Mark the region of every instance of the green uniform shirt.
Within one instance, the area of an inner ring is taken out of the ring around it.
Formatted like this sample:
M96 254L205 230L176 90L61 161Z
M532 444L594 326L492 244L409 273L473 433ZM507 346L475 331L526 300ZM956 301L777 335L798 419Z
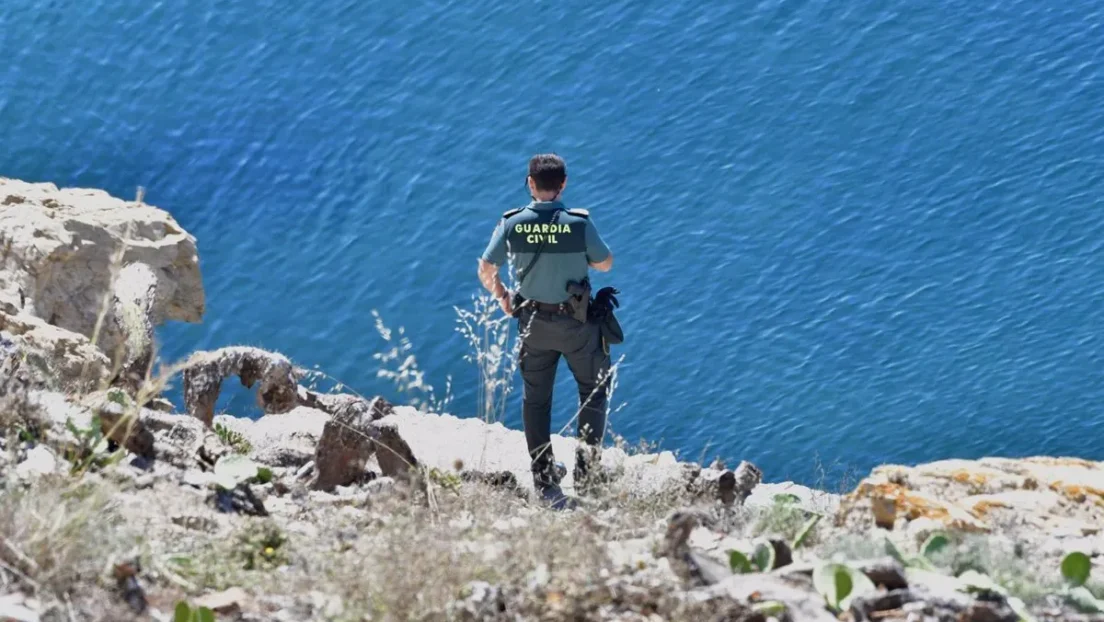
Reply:
M538 249L544 245L539 257L520 288L520 294L527 299L554 304L564 302L569 296L566 289L568 281L581 281L588 276L589 263L602 262L610 256L610 250L601 237L591 218L581 210L567 210L561 201L534 202L521 209L507 212L496 228L481 259L500 266L509 258L515 271L527 270Z

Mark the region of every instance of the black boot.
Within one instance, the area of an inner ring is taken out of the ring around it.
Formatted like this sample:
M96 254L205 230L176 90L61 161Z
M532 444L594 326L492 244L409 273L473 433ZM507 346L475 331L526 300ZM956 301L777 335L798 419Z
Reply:
M601 465L602 447L580 442L576 449L576 460L573 472L575 491L581 495L593 495L600 491L601 487L613 480Z
M533 475L534 486L538 499L549 505L551 509L558 510L573 509L576 505L574 500L566 496L559 483L567 472L564 466L558 463L539 466L539 470L534 470Z

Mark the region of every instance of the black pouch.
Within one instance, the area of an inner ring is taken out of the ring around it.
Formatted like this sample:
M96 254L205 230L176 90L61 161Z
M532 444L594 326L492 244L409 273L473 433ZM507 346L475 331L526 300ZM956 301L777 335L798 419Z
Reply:
M624 334L620 324L613 310L619 307L619 302L615 295L621 292L614 287L605 287L597 292L590 304L590 319L598 323L603 340L606 345L614 345L624 343Z

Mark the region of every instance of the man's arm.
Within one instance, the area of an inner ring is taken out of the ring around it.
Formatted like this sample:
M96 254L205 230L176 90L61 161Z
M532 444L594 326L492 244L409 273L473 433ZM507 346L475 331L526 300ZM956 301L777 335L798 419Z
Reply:
M612 251L606 259L600 262L593 262L589 263L590 267L601 272L608 272L611 268L613 264L613 256Z
M499 266L506 261L506 252L505 219L497 226L487 247L478 263L478 277L484 288L492 294L499 303L505 313L512 315L513 311L511 298L507 289L502 283L499 273Z
M607 244L605 243L593 222L593 219L589 219L586 225L586 250L588 265L596 270L603 272L607 272L611 269L613 262L613 255Z
M485 289L493 295L495 299L501 301L504 297L508 297L509 293L507 289L502 282L499 273L499 266L486 260L481 258L479 261L478 273L479 279Z

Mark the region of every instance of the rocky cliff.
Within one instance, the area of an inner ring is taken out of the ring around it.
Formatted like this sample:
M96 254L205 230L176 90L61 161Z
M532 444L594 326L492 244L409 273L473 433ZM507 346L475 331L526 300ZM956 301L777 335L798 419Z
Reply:
M522 433L497 423L422 412L375 397L316 392L303 383L306 373L281 354L229 346L154 371L153 327L164 320L201 321L204 297L195 242L164 210L92 191L0 180L0 620L203 620L209 612L220 620L792 620L995 621L1100 619L1102 590L1092 571L1104 561L1104 464L1071 458L949 460L925 465L881 467L850 489L829 493L771 479L752 464L701 466L673 455L609 446L601 456L605 483L571 512L552 512L533 499ZM252 387L264 415L255 421L214 412L219 391L226 380ZM183 413L160 397L166 380L184 386ZM556 436L552 448L572 466L573 439Z

